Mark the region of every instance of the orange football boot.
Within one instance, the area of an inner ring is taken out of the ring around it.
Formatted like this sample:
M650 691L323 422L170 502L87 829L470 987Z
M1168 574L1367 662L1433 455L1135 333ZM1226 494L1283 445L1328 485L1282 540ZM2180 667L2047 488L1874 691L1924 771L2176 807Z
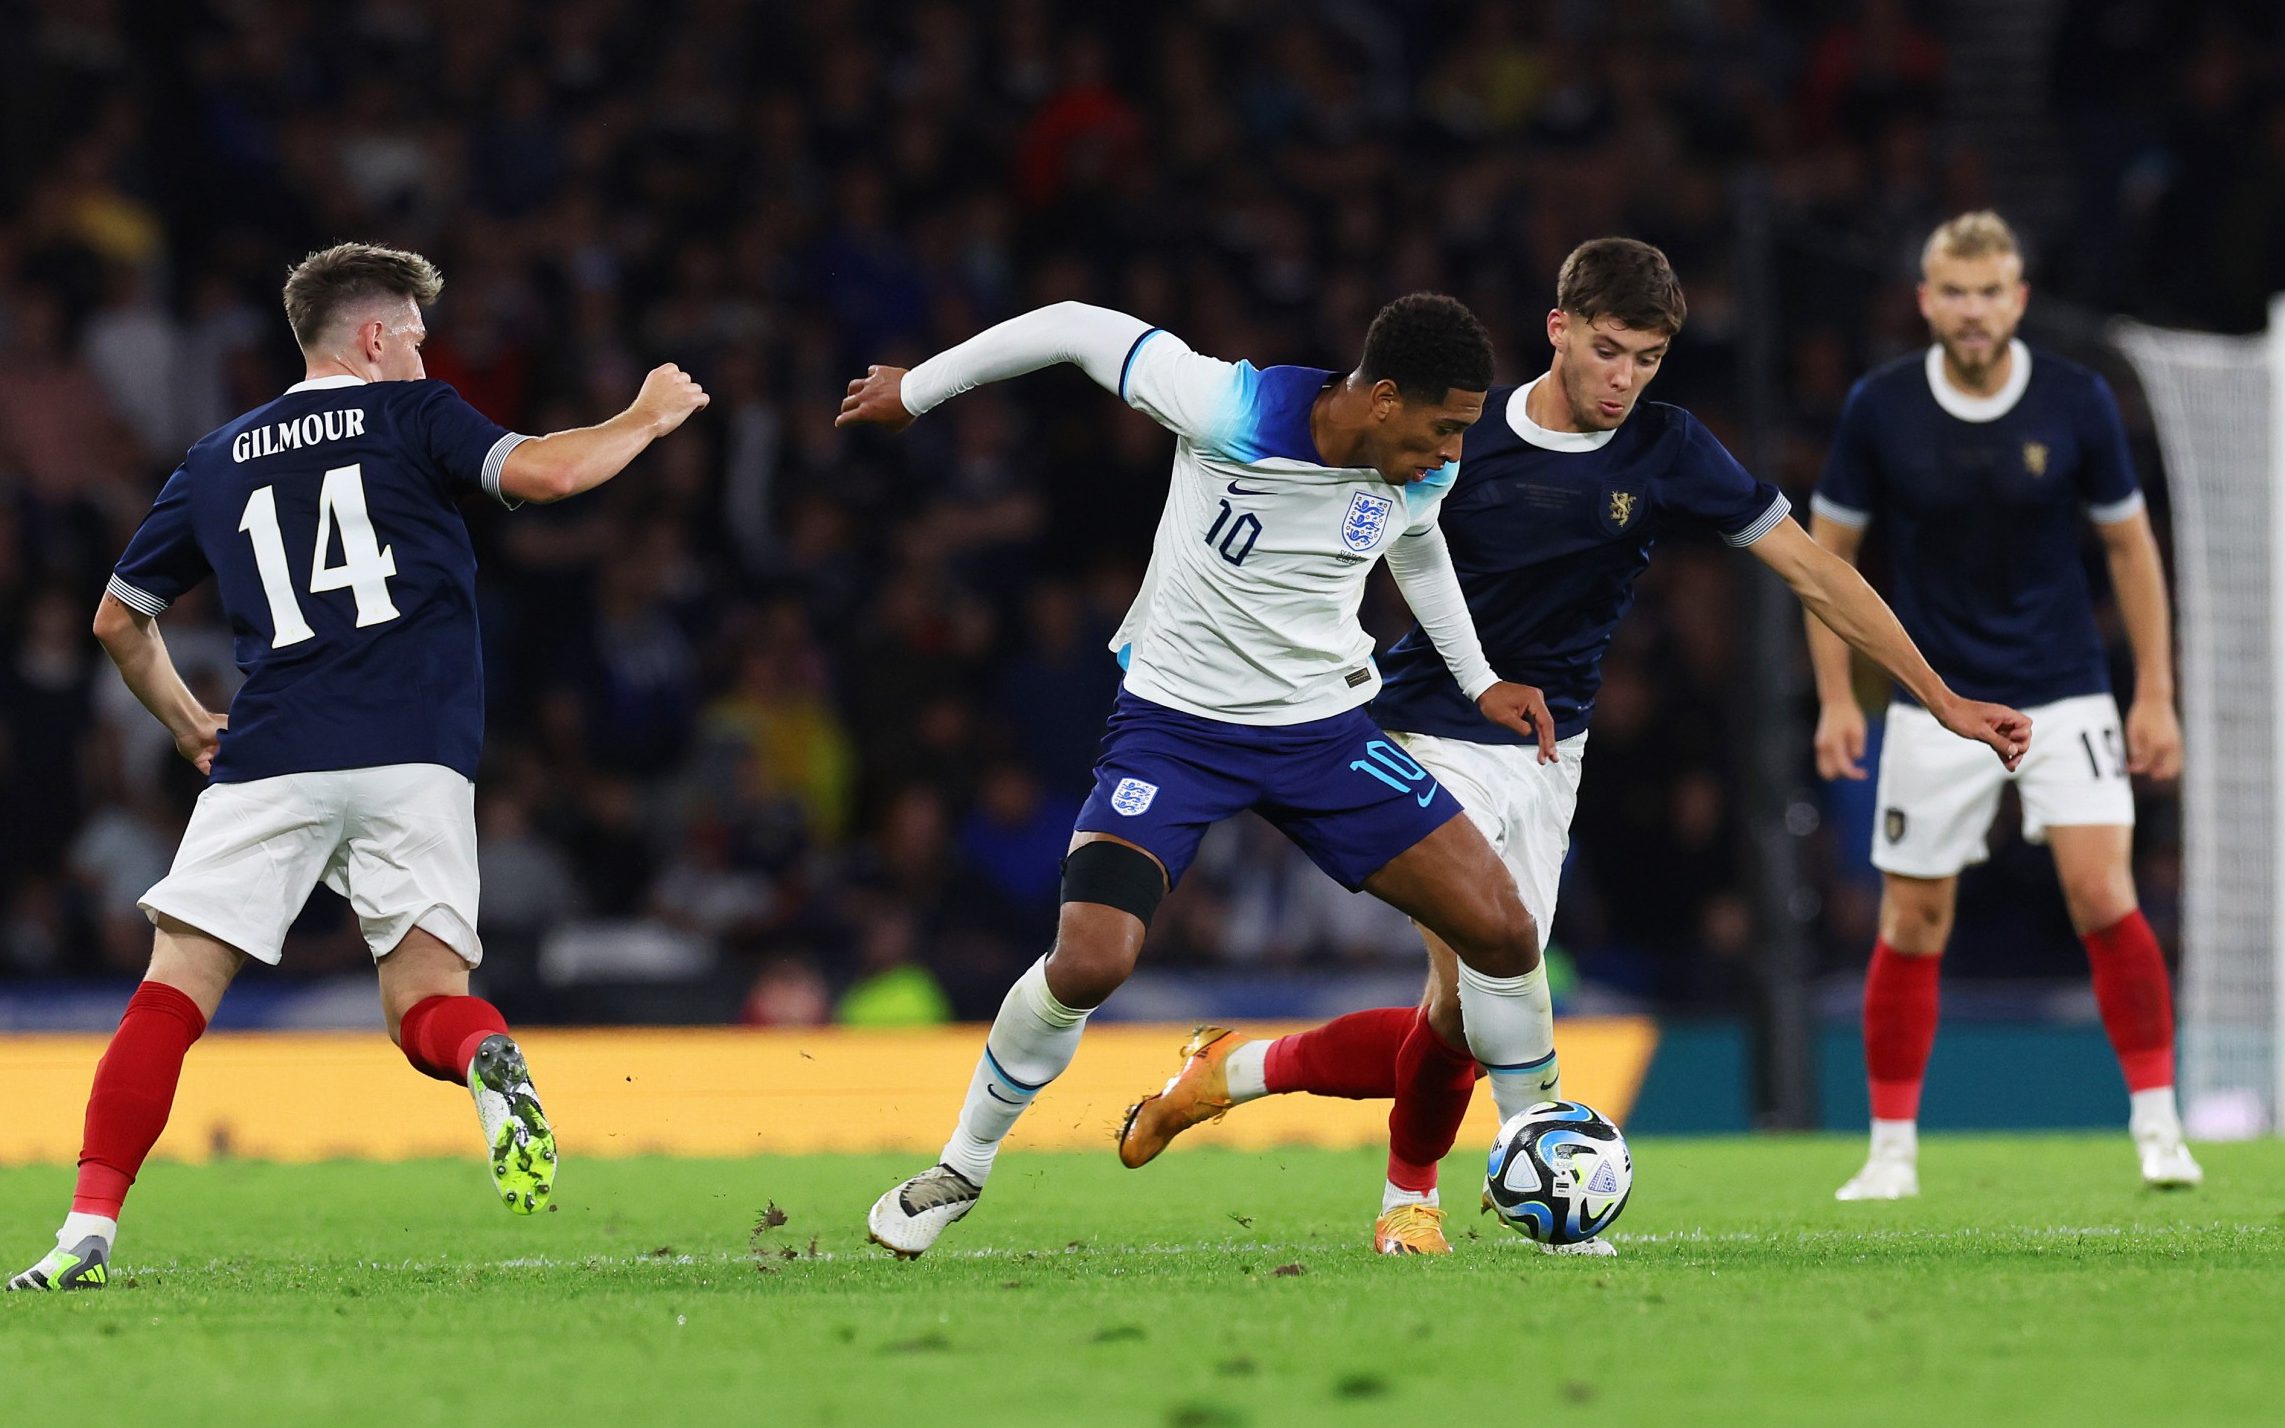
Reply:
M1120 1159L1127 1168L1138 1168L1155 1158L1182 1132L1205 1121L1220 1119L1232 1107L1226 1075L1227 1057L1242 1043L1231 1028L1208 1025L1197 1027L1180 1051L1185 1063L1160 1092L1146 1097L1128 1110L1117 1140Z
M1421 1203L1407 1203L1384 1212L1375 1223L1372 1240L1375 1252L1386 1255L1429 1254L1449 1254L1453 1251L1442 1230L1443 1211L1438 1207Z

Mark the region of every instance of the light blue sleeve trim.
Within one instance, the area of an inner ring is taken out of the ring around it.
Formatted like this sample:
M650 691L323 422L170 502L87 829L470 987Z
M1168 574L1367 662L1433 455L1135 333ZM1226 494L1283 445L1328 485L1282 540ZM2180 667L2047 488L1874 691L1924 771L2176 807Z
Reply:
M1821 494L1813 494L1811 510L1814 515L1851 528L1862 529L1870 525L1872 520L1871 513L1841 504Z
M1242 360L1232 365L1229 389L1213 429L1206 433L1202 443L1239 461L1251 464L1260 461L1270 450L1262 435L1266 415L1260 403L1261 374L1250 362Z
M1735 547L1748 547L1767 535L1789 516L1792 508L1787 497L1779 493L1767 510L1750 525L1736 532L1723 534L1723 540Z
M1133 644L1131 641L1117 648L1115 655L1118 664L1123 672L1130 668L1133 651Z
M2100 505L2090 504L2085 507L2087 516L2097 525L2111 525L2126 521L2143 512L2146 504L2144 493L2138 489L2119 501Z

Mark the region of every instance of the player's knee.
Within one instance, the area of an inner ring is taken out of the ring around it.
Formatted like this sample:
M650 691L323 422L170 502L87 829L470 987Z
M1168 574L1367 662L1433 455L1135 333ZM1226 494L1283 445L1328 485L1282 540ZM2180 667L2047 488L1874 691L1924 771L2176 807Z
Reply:
M2131 877L2122 871L2106 870L2064 878L2062 888L2068 911L2075 928L2082 934L2111 926L2135 910L2137 902Z
M1953 906L1948 882L1942 888L1921 886L1915 882L1893 882L1885 892L1880 909L1880 932L1883 941L1896 950L1917 955L1937 955L1943 951L1953 923Z
M1139 953L1140 935L1127 939L1105 934L1100 928L1073 928L1068 916L1046 963L1049 989L1059 1002L1076 1009L1089 1009L1101 1005L1132 974Z
M1505 978L1524 975L1540 965L1539 934L1536 921L1510 885L1495 892L1471 920L1471 925L1458 940L1449 939L1463 962L1481 974Z

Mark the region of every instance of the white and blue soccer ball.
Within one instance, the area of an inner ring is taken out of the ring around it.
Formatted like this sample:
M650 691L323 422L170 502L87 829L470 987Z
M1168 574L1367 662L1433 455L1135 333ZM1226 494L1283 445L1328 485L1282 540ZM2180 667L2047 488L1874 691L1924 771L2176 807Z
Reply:
M1484 1203L1507 1225L1534 1241L1558 1245L1578 1243L1606 1232L1622 1213L1632 1188L1631 1156L1618 1127L1589 1107L1570 1101L1539 1102L1503 1123L1489 1152Z

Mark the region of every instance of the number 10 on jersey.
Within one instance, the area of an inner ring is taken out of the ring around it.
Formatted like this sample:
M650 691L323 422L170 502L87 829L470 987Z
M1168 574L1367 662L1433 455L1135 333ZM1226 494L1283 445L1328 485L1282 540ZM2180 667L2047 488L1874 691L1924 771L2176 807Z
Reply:
M352 590L357 609L356 625L361 628L396 619L400 613L390 599L387 582L396 572L392 548L380 547L370 520L360 464L328 469L321 484L309 590L313 594L345 588ZM258 571L273 620L273 648L283 648L314 638L295 593L278 515L274 485L252 491L237 529L251 538ZM336 531L340 539L342 563L330 564L328 558Z

